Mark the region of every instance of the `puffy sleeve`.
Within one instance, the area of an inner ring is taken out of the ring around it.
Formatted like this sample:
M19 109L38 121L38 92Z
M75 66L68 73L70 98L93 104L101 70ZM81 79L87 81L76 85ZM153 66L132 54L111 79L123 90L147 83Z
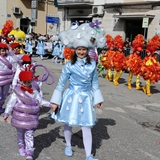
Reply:
M4 116L8 117L11 113L13 109L13 108L18 100L18 99L15 93L12 93L10 98L7 104L6 103L5 113L4 111Z
M103 102L104 100L101 92L99 86L98 76L96 68L95 69L93 75L92 83L92 87L94 99L94 105L98 105L96 104Z
M50 107L50 102L46 100L45 101L37 90L34 90L34 94L37 96L33 98L37 99L35 100L39 100L38 101L41 106Z
M21 71L19 67L17 67L17 69L13 79L12 84L13 87L16 86L19 80L19 75L20 71Z
M70 72L70 67L71 63L69 61L64 67L62 70L61 76L60 76L58 84L52 95L50 102L56 104L60 105L62 100L62 93L64 88L66 84L69 79L71 73Z

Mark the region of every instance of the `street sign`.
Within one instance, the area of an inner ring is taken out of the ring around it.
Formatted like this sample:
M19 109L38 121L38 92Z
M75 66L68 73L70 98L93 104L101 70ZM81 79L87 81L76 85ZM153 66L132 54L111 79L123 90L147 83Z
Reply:
M148 28L149 20L149 18L144 18L143 17L142 28Z
M37 19L37 9L31 9L31 19Z
M38 1L34 1L32 0L31 3L31 8L34 9L38 8Z
M46 23L59 24L59 18L57 17L46 16Z

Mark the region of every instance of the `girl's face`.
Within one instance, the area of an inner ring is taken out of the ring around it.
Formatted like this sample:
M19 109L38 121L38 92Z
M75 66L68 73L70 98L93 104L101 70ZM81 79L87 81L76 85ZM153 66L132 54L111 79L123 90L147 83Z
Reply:
M22 47L19 46L14 48L14 53L19 54L20 52L20 48Z
M136 51L137 54L140 54L140 51Z
M33 81L22 81L22 85L26 88L30 88L31 86L31 82Z
M6 49L1 48L0 51L0 55L3 57L7 56L6 55Z
M75 51L78 57L82 59L83 58L86 56L88 51L87 48L83 47L77 47Z
M147 52L147 56L150 56L151 54L151 52Z
M122 52L122 48L117 49L121 52Z

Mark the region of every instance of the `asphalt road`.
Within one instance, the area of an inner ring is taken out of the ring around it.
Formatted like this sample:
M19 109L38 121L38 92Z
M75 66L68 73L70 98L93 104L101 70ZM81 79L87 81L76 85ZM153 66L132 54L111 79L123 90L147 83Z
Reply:
M133 86L132 90L128 90L127 87L126 82L128 74L123 72L119 86L114 86L112 82L107 81L103 78L99 78L100 87L105 100L104 105L102 109L96 109L98 121L95 127L92 128L93 138L93 155L100 160L160 160L160 145L157 144L160 140L160 84L154 84L151 88L151 97L146 96L142 91L137 91L135 88L135 77L133 77ZM54 120L50 118L50 110L47 108L42 108L39 117L39 126L35 133L35 149L34 160L85 160L85 153L82 140L81 128L77 127L73 128L72 142L74 153L73 157L66 157L64 154L65 143L63 135L63 124L54 122ZM2 114L0 120L0 160L23 160L26 158L19 156L18 149L16 142L16 131L10 124L10 122L4 124ZM44 97L46 100L50 100L53 91L57 83L63 66L59 64L55 64L51 62L51 59L45 59L41 61L36 57L32 58L39 64L44 64L56 78L56 82L51 86L44 83L43 86ZM37 70L37 74L43 73L43 67ZM141 85L145 85L143 79L141 79Z

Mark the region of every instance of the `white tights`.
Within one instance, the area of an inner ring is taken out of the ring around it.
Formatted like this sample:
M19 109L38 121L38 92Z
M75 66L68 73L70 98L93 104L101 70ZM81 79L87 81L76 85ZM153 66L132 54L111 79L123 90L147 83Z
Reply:
M92 137L91 128L89 127L81 127L83 136L83 142L86 154L86 158L87 157L91 155L92 143ZM64 136L66 141L66 145L69 146L71 146L71 141L72 131L72 127L71 127L66 124L64 126Z

